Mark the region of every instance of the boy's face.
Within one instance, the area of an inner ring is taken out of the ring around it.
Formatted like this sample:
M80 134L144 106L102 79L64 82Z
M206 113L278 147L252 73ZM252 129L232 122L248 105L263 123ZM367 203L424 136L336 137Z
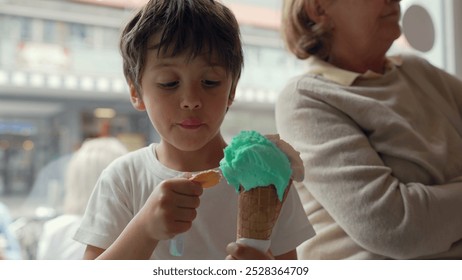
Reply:
M170 147L183 151L197 151L209 144L220 142L213 140L221 139L220 128L228 107L232 104L232 80L231 76L224 67L211 63L203 57L199 56L188 61L186 54L173 57L157 57L157 50L149 50L144 71L142 76L140 98L138 96L135 88L131 86L132 103L137 110L146 110L153 125L162 138L161 144L163 148Z

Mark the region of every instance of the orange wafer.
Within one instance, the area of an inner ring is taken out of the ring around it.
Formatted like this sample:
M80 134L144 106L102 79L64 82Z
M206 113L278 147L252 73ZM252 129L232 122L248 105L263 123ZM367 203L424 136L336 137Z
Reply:
M220 172L216 170L208 170L195 174L193 177L189 178L189 180L200 183L203 188L208 188L214 186L219 183L220 179L221 181L222 176Z

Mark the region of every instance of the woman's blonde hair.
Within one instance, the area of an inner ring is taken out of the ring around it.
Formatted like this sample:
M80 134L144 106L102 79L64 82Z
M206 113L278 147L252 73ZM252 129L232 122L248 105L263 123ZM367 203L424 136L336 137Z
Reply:
M83 144L73 155L67 167L65 177L65 194L63 210L65 214L70 214L81 215L84 213L88 200L101 173L112 161L128 152L126 148L120 141L115 138L109 137L102 137L86 140Z
M287 48L300 59L305 59L312 55L314 55L325 60L329 55L331 44L331 27L326 23L316 23L311 20L307 12L308 5L314 5L314 0L284 0L282 18L282 32Z

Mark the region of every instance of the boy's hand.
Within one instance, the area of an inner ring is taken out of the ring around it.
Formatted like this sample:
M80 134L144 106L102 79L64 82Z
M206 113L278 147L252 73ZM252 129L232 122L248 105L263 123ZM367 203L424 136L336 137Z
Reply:
M243 244L239 244L234 242L227 245L226 250L227 254L228 252L227 260L265 260L274 259L274 257L269 253L264 253L259 250Z
M200 203L200 195L202 195L203 189L199 184L183 178L176 178L174 179L166 180L157 186L148 199L144 207L140 212L148 234L152 239L159 240L164 240L173 238L177 234L184 232L190 229L193 221L197 214L196 210Z

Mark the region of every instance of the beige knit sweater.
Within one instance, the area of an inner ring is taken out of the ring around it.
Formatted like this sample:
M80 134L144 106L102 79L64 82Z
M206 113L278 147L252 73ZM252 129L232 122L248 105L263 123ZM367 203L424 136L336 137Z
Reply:
M318 235L298 247L299 259L365 259L462 258L462 82L420 58L413 56L402 56L402 65L393 67L386 74L370 79L359 77L349 85L342 85L326 78L339 71L322 70L314 74L307 73L290 81L279 97L276 106L276 122L281 138L292 144L301 154L306 170L304 183L297 187L306 212ZM310 59L313 67L317 65L316 59Z

